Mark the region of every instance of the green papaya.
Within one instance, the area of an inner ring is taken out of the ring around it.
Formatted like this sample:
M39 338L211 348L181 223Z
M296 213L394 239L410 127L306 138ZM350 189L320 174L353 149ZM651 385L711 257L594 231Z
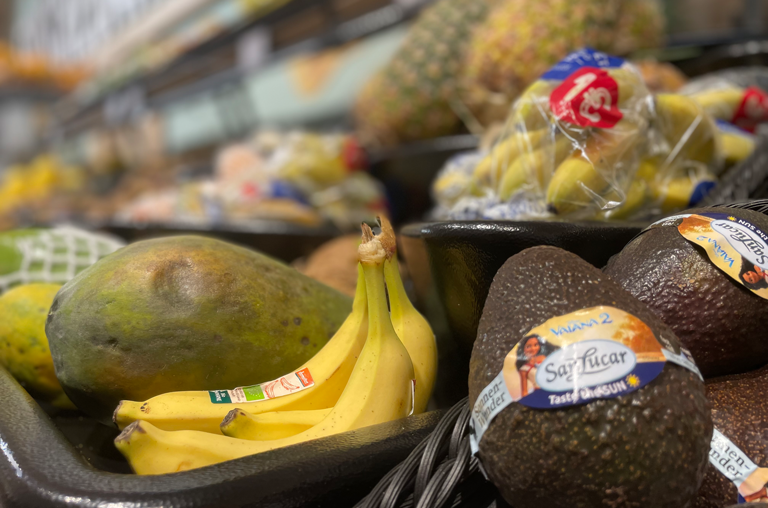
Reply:
M146 240L129 245L100 260L65 284L55 297L45 326L57 376L67 395L80 409L106 423L120 400L144 400L169 391L230 389L271 380L295 369L321 349L351 311L350 298L265 255L217 240L190 235Z

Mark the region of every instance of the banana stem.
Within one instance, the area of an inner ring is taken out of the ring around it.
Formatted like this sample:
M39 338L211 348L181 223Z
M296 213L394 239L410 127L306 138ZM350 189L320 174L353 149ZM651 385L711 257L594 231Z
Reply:
M365 277L362 265L358 262L357 268L358 274L355 293L352 306L353 310L353 313L358 312L364 312L367 305L367 294L366 290Z
M368 298L369 320L368 342L373 338L379 338L387 336L395 336L395 332L390 318L385 290L384 279L381 264L376 264L362 263L363 269L365 276L367 295Z
M363 270L368 303L368 342L373 337L396 336L389 313L385 288L383 266L388 254L379 237L374 236L372 231L368 225L362 223L362 241L358 248L359 260Z
M389 303L392 316L401 316L405 312L409 310L413 307L406 293L399 271L399 266L396 253L384 262L384 272L388 293L389 291Z

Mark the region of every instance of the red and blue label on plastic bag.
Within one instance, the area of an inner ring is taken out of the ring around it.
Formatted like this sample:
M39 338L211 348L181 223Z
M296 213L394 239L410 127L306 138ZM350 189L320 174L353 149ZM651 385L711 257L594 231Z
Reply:
M759 88L753 86L747 88L744 93L744 96L740 104L735 111L731 123L749 132L754 132L758 123L768 121L768 94Z
M563 81L550 95L550 109L557 119L583 127L611 128L624 116L618 107L619 97L619 85L606 69L619 68L624 64L624 60L589 48L585 48L570 54L543 75L542 79Z

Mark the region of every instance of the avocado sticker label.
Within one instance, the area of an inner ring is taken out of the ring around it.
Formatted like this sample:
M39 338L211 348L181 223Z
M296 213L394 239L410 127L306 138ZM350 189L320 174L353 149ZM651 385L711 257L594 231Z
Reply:
M704 249L711 262L737 282L759 296L768 299L768 234L747 221L728 214L718 213L703 213L687 216L678 226L678 230L684 238Z
M622 310L608 306L596 306L553 318L532 329L515 345L505 358L502 371L481 393L472 410L470 437L473 451L477 451L477 444L493 418L503 409L514 402L536 409L555 409L586 403L599 398L613 398L633 392L648 384L660 374L666 362L670 361L701 375L685 349L677 354L666 339L659 340L642 320Z
M236 388L232 390L217 390L209 391L210 401L215 404L236 404L256 402L267 400L298 392L311 387L315 384L308 368L305 368L271 381L256 385Z
M724 435L714 428L709 456L710 463L722 474L738 488L738 504L760 501L768 501L768 490L766 486L768 482L768 468L759 468L749 457Z

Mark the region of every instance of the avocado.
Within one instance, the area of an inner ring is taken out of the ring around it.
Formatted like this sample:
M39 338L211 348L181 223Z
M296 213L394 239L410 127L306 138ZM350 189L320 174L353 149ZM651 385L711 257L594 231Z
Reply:
M57 376L67 395L80 409L107 423L120 399L144 400L169 391L228 389L272 380L298 367L322 348L351 311L351 299L279 262L253 251L207 237L177 236L136 242L98 261L63 286L54 299L45 327Z
M711 262L702 248L686 240L677 229L678 220L672 225L649 229L630 242L622 251L611 259L605 269L605 273L645 304L674 331L684 346L688 348L705 378L750 371L768 363L768 340L764 340L765 331L768 327L768 301L753 293L722 271ZM717 212L729 214L751 222L764 231L768 231L768 217L755 211L717 207L691 209L683 213Z
M712 432L710 409L704 393L704 384L694 372L667 361L657 378L639 390L613 398L592 400L585 404L553 409L533 409L519 403L509 404L493 419L479 443L479 457L488 475L506 500L516 508L633 507L679 508L687 505L695 496L704 474ZM535 247L523 251L507 260L495 276L484 308L470 362L469 391L470 408L474 406L479 394L501 371L506 356L527 332L554 317L600 305L611 306L631 314L645 323L657 338L664 337L677 354L680 346L671 331L646 307L600 271L575 255L553 247Z
M706 381L706 394L712 406L712 416L714 427L731 441L759 467L768 467L768 365L751 372L711 379ZM703 483L693 507L698 508L720 508L736 501L738 493L736 487L726 477L710 464L707 469Z

